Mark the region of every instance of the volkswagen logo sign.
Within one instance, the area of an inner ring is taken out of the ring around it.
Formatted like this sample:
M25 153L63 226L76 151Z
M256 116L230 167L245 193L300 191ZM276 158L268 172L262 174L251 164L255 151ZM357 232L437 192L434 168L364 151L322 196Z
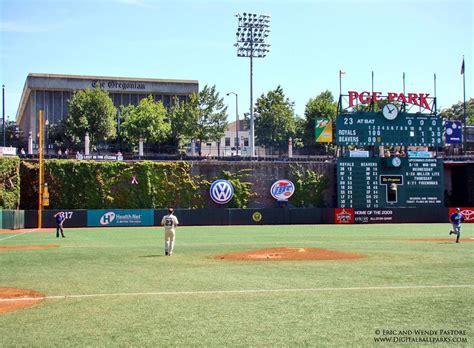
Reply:
M293 194L295 190L295 186L294 185L291 181L287 180L283 179L285 180L279 180L274 183L271 187L270 192L273 197L274 198L279 201L287 201Z
M225 204L229 202L233 197L234 193L234 189L232 185L229 181L220 179L213 182L210 187L210 194L211 198L215 203L220 204Z

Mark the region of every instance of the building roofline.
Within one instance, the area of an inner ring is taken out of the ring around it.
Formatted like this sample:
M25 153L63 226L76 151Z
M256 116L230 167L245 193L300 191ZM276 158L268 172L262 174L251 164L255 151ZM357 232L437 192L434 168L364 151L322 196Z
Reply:
M167 79L153 79L149 78L129 77L120 77L102 76L80 75L53 74L35 73L29 73L27 77L52 78L62 78L84 80L95 79L99 80L104 79L116 81L148 82L165 83L181 83L198 84L198 80L189 80Z
M31 92L36 87L31 87L30 82L36 79L64 79L81 81L86 80L104 80L124 82L123 81L138 83L136 82L163 84L174 84L175 86L179 85L188 87L192 87L194 85L200 85L198 80L161 79L126 77L79 75L57 74L35 73L29 73L26 78L16 115L16 122L19 124Z

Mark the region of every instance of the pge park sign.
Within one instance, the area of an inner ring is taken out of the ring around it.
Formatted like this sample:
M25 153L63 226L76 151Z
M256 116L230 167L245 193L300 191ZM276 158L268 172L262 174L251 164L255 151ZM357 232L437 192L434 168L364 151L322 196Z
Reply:
M210 191L210 196L213 201L218 204L225 204L229 202L233 197L234 193L234 189L232 185L229 181L220 179L215 181L211 184Z
M349 109L341 110L336 119L336 144L343 146L351 145L364 146L378 146L382 145L391 146L425 146L438 147L443 145L443 138L444 126L442 120L436 113L435 100L425 93L401 93L389 92L387 96L382 97L381 92L362 92L348 91ZM387 102L380 111L366 109L357 110L356 106L376 103L386 99ZM415 106L416 112L409 112L406 103ZM426 113L421 113L422 109L426 110Z
M271 187L270 192L273 198L274 198L279 201L286 201L293 195L295 191L295 187L293 183L291 181L287 180L283 179L285 180L279 180L274 183Z
M371 92L365 91L360 93L355 91L348 91L349 97L349 107L353 107L355 103L356 104L370 104L379 102L383 100L387 100L389 102L395 102L414 105L419 106L427 110L431 110L431 106L428 100L429 94L425 93L402 93L388 92L386 98L382 98L382 92Z

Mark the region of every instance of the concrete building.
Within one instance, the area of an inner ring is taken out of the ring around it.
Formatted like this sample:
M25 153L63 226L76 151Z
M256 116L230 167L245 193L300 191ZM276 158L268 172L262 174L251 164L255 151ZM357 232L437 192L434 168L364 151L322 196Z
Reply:
M166 108L171 105L172 97L176 96L181 100L186 99L190 94L199 92L199 84L197 80L178 80L95 76L64 75L52 74L40 74L32 73L27 76L16 117L16 122L25 134L31 132L34 143L36 143L38 128L38 112L42 109L49 124L53 124L67 117L68 109L68 101L76 90L99 87L109 92L115 106L138 105L140 100L152 95L156 101L161 100Z
M250 132L247 125L247 121L239 119L238 130L237 132L237 121L229 123L224 135L220 140L220 146L218 146L217 142L208 142L202 144L202 154L205 156L215 157L220 156L232 156L237 155L246 157L251 156L251 152L249 144ZM265 156L266 152L265 148L257 146L255 148L256 156ZM238 142L237 139L237 133L238 135ZM220 155L218 152L220 149Z

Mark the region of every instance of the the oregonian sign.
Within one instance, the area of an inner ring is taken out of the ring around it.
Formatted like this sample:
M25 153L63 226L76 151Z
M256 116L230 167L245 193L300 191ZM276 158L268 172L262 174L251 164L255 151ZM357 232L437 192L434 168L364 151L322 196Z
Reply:
M91 84L92 88L100 87L101 89L114 90L144 90L146 89L146 85L144 83L136 81L111 81L93 80Z

